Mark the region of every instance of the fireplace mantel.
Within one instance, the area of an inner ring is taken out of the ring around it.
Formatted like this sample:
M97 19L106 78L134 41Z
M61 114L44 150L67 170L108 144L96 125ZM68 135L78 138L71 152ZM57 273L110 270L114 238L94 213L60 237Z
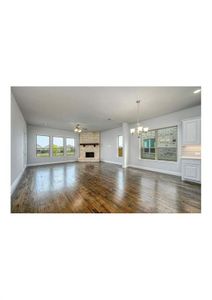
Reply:
M94 147L100 144L98 143L81 143L79 144L83 146L83 147L91 145L93 145Z

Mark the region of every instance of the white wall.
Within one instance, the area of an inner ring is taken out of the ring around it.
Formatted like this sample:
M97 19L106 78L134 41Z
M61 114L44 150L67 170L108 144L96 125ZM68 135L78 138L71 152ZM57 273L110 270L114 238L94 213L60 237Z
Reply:
M176 162L157 161L151 160L139 159L139 139L135 136L130 136L130 154L129 165L132 166L155 170L172 174L181 175L181 161L180 157L181 153L181 122L184 119L192 117L201 116L201 106L196 106L191 108L183 110L169 114L156 118L144 121L142 124L145 127L149 127L149 129L154 129L178 125L178 161ZM130 126L130 128L135 127L135 124Z
M14 95L11 92L11 191L12 193L15 189L25 169L27 161L27 130L26 123L20 110L15 99Z
M109 162L118 164L122 164L123 158L118 157L118 137L119 135L123 135L123 131L121 126L120 128L118 128L101 132L101 138L100 157L101 161Z
M157 161L151 160L139 159L139 139L135 136L130 135L129 146L129 166L153 170L170 174L181 175L181 161L180 157L181 151L181 120L188 118L199 116L201 115L201 106L196 106L191 108L183 110L169 114L161 116L157 118L147 120L142 122L145 127L149 127L149 129L154 129L178 125L178 162L173 162ZM102 156L102 160L107 161L111 161L116 163L120 163L120 161L117 157L117 136L122 134L122 128L118 128L111 130L102 132L102 150L101 152ZM129 128L133 128L137 125L133 124L130 124Z
M28 165L44 164L51 163L62 162L75 161L78 159L79 155L79 135L71 131L55 129L37 126L28 125L27 128L28 151L27 162ZM58 137L62 137L66 138L67 137L74 138L75 140L75 156L66 156L66 152L65 152L63 157L52 157L52 155L49 156L51 157L36 157L36 136L38 135L45 135L50 136L50 148L51 150L52 141L52 136Z

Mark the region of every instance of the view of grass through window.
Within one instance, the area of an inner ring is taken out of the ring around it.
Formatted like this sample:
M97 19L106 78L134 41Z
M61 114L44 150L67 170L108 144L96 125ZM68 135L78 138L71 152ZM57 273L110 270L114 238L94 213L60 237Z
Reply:
M118 136L118 157L122 157L123 155L123 136Z
M162 129L150 130L149 132L145 133L142 134L141 143L141 158L144 159L162 160L167 161L177 161L177 126L172 126L174 127L160 128Z
M36 156L39 157L49 157L50 155L50 137L48 136L37 135L36 140L37 138L36 151ZM52 156L57 157L65 156L64 155L64 138L62 137L52 137ZM69 156L74 156L75 154L75 142L74 138L66 138L66 155Z
M50 153L50 149L49 136L39 136L41 135L37 136L36 149L36 156L39 157L49 157Z
M53 137L53 139L52 152L53 156L60 157L60 156L64 156L64 141L63 137Z
M66 152L67 156L73 156L75 153L74 139L72 138L66 138Z

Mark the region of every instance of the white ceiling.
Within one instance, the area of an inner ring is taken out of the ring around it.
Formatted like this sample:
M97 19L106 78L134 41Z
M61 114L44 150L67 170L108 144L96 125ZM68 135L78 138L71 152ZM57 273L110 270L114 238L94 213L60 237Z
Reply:
M60 129L73 130L77 123L91 131L102 130L118 127L124 121L130 123L136 122L136 100L139 95L143 101L141 103L141 121L162 115L201 104L201 93L195 94L192 92L201 87L12 87L12 91L27 123L29 124L43 126ZM107 118L111 118L110 122Z

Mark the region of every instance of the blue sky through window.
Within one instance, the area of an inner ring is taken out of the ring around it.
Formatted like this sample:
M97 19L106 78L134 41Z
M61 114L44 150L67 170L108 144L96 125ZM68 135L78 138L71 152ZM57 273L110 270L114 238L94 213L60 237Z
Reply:
M119 136L118 139L118 145L119 147L123 147L123 136Z
M74 148L74 139L70 138L67 138L66 141L66 145L69 146L73 146Z
M63 146L63 138L59 137L53 137L53 145L57 145L59 147Z
M46 147L47 146L48 148L49 144L49 137L47 136L37 136L37 146Z

